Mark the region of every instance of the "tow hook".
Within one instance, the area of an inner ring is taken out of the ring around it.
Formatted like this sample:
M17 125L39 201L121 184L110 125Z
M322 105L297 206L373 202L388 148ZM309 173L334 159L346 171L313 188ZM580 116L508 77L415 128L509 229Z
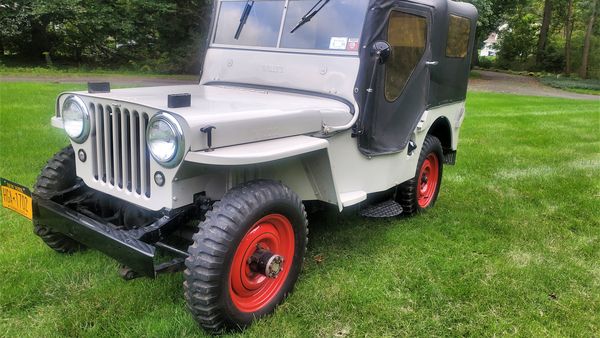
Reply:
M284 259L282 256L273 253L268 250L265 250L259 247L256 252L252 255L248 262L250 267L251 271L264 275L269 278L275 278L282 272Z

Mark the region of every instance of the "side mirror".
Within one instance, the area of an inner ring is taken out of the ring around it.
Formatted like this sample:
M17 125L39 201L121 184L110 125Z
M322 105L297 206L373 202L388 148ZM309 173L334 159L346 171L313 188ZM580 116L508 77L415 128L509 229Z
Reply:
M379 64L385 64L389 58L391 54L391 48L390 44L386 41L381 40L375 42L372 47L371 55L375 56L379 59Z

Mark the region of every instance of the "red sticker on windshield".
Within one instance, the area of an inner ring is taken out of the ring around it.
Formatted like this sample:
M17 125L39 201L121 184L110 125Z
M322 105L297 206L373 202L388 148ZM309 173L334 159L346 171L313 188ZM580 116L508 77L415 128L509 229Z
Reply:
M349 51L358 51L359 49L360 44L359 43L359 39L348 39L347 45L346 49Z

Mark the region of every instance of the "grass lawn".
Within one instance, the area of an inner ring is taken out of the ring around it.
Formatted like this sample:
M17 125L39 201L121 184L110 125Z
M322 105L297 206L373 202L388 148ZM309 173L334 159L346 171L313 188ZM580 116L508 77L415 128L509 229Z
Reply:
M39 66L3 66L0 62L0 76L21 77L55 78L57 77L78 79L76 78L99 77L107 77L121 79L144 77L182 80L186 80L193 81L197 79L199 75L185 75L179 74L173 75L159 74L147 72L135 71L129 71L123 70L119 71L99 69L85 69L74 67L57 67L51 68Z
M485 93L470 93L468 101L468 115L463 128L457 166L446 168L440 198L435 208L417 218L370 222L350 214L312 220L307 264L295 291L274 315L260 321L239 336L373 336L586 336L600 336L600 107L599 102L527 97ZM203 336L187 312L182 293L183 274L165 275L155 280L143 279L125 282L117 276L117 263L93 250L67 257L54 253L32 234L31 223L11 212L0 209L0 337L95 336ZM75 85L0 83L0 176L31 186L48 157L68 142L61 132L48 126L55 98L60 91L81 88Z

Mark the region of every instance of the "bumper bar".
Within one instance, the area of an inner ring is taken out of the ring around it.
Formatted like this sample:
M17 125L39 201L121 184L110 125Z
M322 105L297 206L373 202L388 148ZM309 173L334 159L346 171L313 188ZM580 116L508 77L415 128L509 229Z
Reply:
M155 263L156 247L139 239L152 237L150 231L160 233L162 228L173 228L175 223L179 223L182 212L177 214L173 217L164 217L156 223L145 228L133 230L123 230L115 229L108 225L104 224L53 201L39 198L34 198L35 221L46 226L53 231L61 233L91 248L96 249L113 258L140 274L149 277L155 277L157 273ZM156 241L161 239L156 237Z

